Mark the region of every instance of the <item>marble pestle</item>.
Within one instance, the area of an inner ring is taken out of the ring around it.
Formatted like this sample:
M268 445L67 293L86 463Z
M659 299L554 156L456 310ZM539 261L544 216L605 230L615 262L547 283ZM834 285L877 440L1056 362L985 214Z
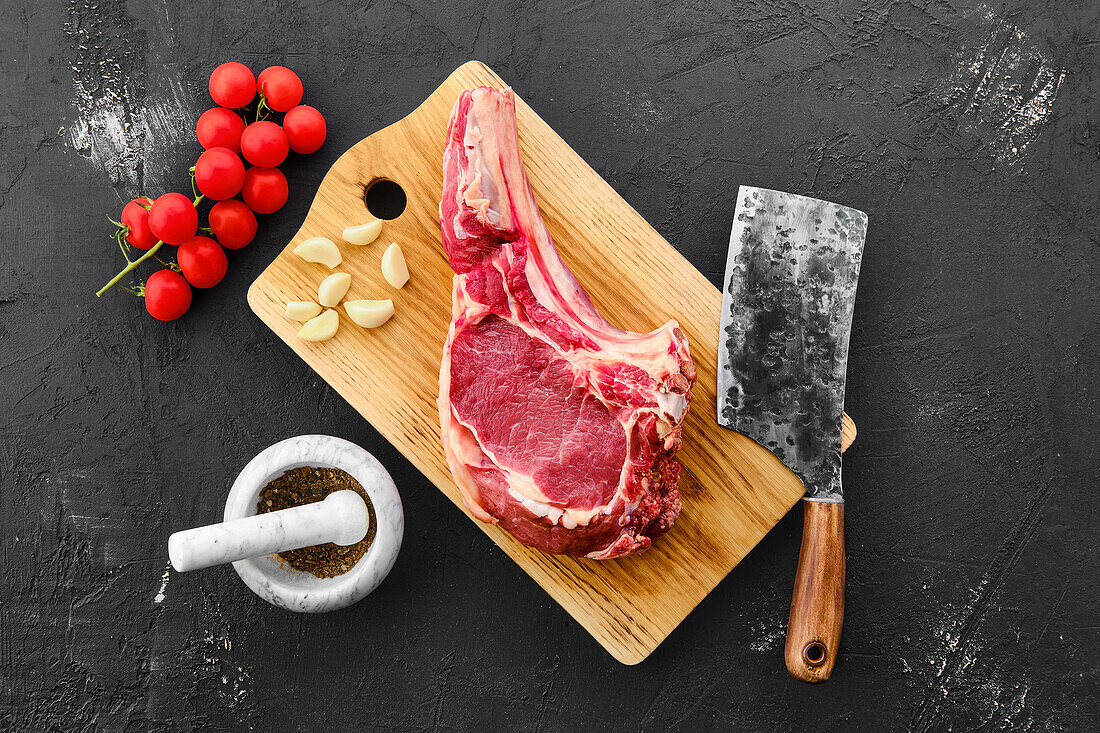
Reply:
M183 572L330 542L344 546L355 544L365 537L369 527L369 514L366 504L355 491L341 490L329 495L322 501L263 514L254 515L174 533L168 540L169 558L175 570Z

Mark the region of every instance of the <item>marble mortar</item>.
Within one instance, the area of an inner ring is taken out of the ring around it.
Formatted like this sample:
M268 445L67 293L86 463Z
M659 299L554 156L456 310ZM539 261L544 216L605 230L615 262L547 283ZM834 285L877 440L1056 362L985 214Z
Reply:
M254 515L260 491L270 481L291 469L307 466L338 468L346 472L362 485L373 505L377 524L375 539L356 565L346 573L332 578L322 578L284 566L274 554L234 562L233 567L249 588L266 601L291 611L313 613L335 610L355 603L373 591L391 570L402 542L404 525L402 504L394 482L382 465L368 452L347 440L325 435L303 435L286 439L267 448L250 461L234 482L226 502L223 520L228 521Z

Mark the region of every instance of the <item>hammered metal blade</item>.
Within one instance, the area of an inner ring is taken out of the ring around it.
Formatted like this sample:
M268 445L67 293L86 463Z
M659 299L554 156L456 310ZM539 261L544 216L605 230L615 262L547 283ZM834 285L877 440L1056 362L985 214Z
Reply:
M717 411L719 424L745 434L773 452L801 479L812 499L842 502L841 463L841 428L849 336L867 223L866 214L851 208L816 199L742 185L739 190L726 267L720 335Z

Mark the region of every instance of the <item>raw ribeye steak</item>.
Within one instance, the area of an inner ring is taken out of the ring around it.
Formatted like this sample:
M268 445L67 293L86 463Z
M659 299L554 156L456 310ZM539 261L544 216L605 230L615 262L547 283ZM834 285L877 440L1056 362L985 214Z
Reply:
M452 319L441 365L439 403L443 445L449 465L467 507L480 520L499 524L521 542L546 552L606 559L642 551L669 528L680 513L678 448L695 372L685 337L674 320L647 335L619 330L605 321L561 258L541 218L520 156L513 91L482 87L462 92L451 114L443 166L444 183L440 211L443 246L454 270Z

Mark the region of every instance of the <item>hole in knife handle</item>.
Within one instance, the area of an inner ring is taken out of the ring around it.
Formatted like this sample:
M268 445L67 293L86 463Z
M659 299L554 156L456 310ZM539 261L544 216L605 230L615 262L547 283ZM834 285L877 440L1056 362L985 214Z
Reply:
M818 641L811 641L804 646L803 651L803 659L808 666L814 667L819 666L825 661L826 655L826 648L824 644Z
M379 178L364 185L363 196L364 203L370 213L378 219L389 220L395 219L402 214L407 204L406 194L400 185L389 179Z

